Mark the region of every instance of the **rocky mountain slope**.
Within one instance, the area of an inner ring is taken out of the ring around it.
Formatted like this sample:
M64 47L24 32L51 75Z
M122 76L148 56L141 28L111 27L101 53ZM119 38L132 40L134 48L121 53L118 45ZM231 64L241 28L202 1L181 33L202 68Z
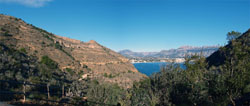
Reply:
M30 24L25 23L23 20L10 16L0 15L0 41L8 47L13 49L25 51L26 55L34 56L41 60L43 56L47 56L57 63L59 68L63 71L68 71L81 72L86 73L82 77L82 79L86 78L95 79L101 83L107 82L117 84L122 87L127 88L131 87L133 82L142 79L147 76L137 71L131 63L126 58L119 54L101 45L94 41L84 42L77 40L71 39L64 37L58 36L36 27Z
M225 64L235 64L239 62L239 61L249 63L250 59L249 57L250 55L250 29L244 33L238 38L234 40L228 42L230 43L224 47L221 48L217 51L207 58L207 62L209 63L209 66L219 66ZM226 63L226 61L228 62L230 63Z
M202 51L202 54L206 57L210 56L211 54L217 50L218 50L219 46L211 46L197 47L187 46L183 46L177 49L163 50L159 52L134 52L130 50L125 50L119 51L119 53L126 57L131 58L183 58L187 55L200 54Z
M40 89L47 89L43 86L50 85L61 85L65 86L66 89L67 87L67 92L65 92L68 97L78 96L82 96L86 95L87 81L89 80L79 80L84 73L80 72L61 71L58 67L58 64L54 61L49 58L50 57L44 56L42 58L40 62L36 57L32 56L28 56L26 51L24 49L16 50L12 48L7 47L6 45L1 42L0 43L0 81L1 79L0 86L0 90L3 91L11 92L16 91L22 91L22 86L20 86L21 82L27 82L30 84L41 85L38 87L34 86L30 86L27 90L28 91L34 91L39 92L43 91ZM1 94L0 99L3 100L8 100L20 98L12 95L6 95L2 96ZM60 92L61 90L60 88L56 88L53 92ZM35 97L41 98L47 94L42 93L42 95ZM34 98L34 95L26 94L30 98ZM13 83L15 82L20 82L18 83ZM4 82L7 81L8 83ZM54 96L56 95L51 95Z

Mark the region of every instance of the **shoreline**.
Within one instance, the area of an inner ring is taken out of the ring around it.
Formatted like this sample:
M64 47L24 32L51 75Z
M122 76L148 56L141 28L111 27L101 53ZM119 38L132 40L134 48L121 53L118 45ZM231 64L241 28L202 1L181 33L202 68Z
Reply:
M133 64L140 63L176 63L180 64L181 63L185 63L183 62L129 62Z
M139 63L171 63L169 62L131 62L132 64Z

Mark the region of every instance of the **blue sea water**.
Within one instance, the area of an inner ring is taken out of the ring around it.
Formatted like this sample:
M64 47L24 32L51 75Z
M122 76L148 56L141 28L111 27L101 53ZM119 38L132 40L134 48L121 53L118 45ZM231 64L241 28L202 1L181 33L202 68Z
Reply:
M171 63L164 62L155 62L151 63L135 63L133 64L137 70L144 74L147 74L145 75L150 76L152 74L160 71L161 67L168 65L166 64L170 64ZM181 64L180 62L181 66L182 68L183 66L182 62Z
M137 70L144 74L147 74L145 75L149 76L154 73L157 72L159 72L161 68L162 67L166 65L167 64L169 63L163 62L155 62L153 63L135 63L133 64Z

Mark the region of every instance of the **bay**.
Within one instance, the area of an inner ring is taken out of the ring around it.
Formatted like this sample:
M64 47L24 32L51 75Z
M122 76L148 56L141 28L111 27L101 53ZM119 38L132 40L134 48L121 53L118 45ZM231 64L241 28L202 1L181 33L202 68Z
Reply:
M154 62L152 63L135 63L133 64L137 70L144 74L147 74L145 75L149 76L154 73L157 72L159 72L161 68L162 67L166 65L166 64L170 64L166 62Z
M137 70L144 74L146 74L148 76L152 75L153 73L160 72L161 67L163 67L167 65L167 64L171 64L167 62L153 62L151 63L133 63L133 64ZM184 67L182 62L181 64L180 62L181 67L183 68Z

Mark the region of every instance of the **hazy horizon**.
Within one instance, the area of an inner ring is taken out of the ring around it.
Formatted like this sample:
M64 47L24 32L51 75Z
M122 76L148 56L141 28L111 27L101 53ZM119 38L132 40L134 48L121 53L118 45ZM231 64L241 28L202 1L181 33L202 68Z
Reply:
M126 49L138 52L153 52L175 48L174 49L187 45L190 46L202 46L223 45L227 43L226 38L226 33L233 30L243 32L250 28L250 0L209 0L205 1L191 0L187 1L183 0L105 0L77 0L73 1L65 0L41 0L36 2L31 0L0 0L0 13L17 17L36 26L58 35L80 40L85 42L90 40L94 40L103 45L113 50L118 51Z

